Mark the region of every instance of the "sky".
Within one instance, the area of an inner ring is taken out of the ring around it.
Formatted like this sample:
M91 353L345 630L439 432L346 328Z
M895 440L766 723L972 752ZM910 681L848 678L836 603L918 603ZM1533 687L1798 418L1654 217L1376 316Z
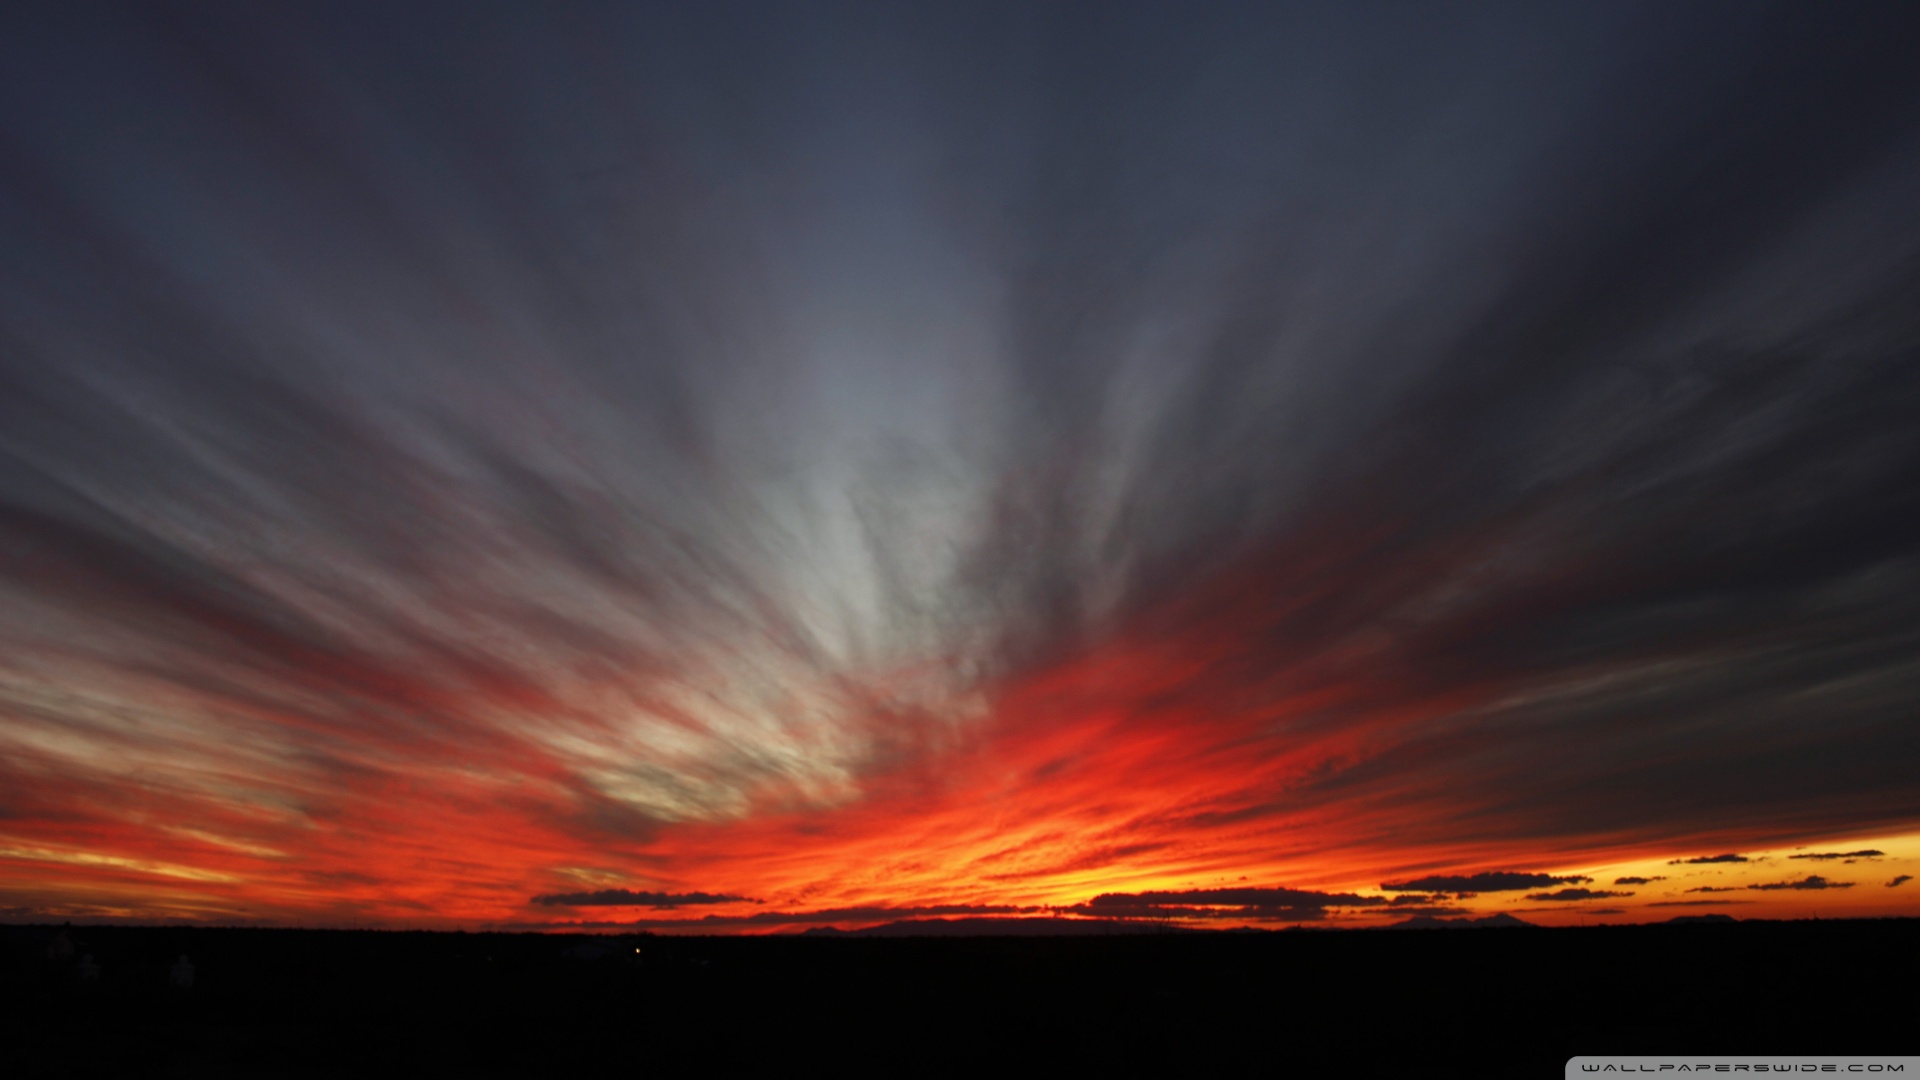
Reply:
M1420 914L1573 924L1710 913L1779 918L1920 914L1920 176L1920 8L1894 3L1083 4L329 3L11 4L0 15L0 919L769 932L958 916L1366 927Z

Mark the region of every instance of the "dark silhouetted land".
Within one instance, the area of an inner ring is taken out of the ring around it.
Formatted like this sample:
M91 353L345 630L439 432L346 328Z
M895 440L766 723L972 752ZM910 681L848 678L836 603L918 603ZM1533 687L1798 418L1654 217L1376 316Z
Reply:
M526 934L96 927L60 928L0 926L0 998L5 1010L0 1075L325 1076L404 1071L419 1075L699 1074L739 1066L785 1067L809 1061L910 1074L1024 1071L1216 1074L1252 1061L1264 1075L1288 1075L1314 1059L1352 1062L1352 1077L1427 1062L1423 1076L1555 1076L1572 1053L1913 1053L1920 1006L1920 919L1597 927L1005 937L800 936L749 938L595 937ZM181 955L192 965L192 987L178 986ZM77 975L81 955L93 957L98 975ZM1311 1075L1343 1076L1335 1063Z

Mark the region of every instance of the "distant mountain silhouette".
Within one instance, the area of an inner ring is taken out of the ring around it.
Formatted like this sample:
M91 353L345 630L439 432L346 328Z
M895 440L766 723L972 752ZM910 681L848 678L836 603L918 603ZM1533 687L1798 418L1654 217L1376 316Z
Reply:
M1738 918L1722 913L1701 914L1676 916L1665 921L1669 924L1733 924L1739 922Z
M1506 913L1498 913L1476 919L1467 917L1445 918L1421 915L1389 925L1384 929L1456 929L1532 927L1536 925Z
M1183 933L1200 932L1191 928L1124 920L1000 917L964 917L948 919L909 919L853 930L842 930L832 927L815 927L804 932L803 936L928 937L974 936L1009 936L1032 937L1097 935L1131 935L1176 932Z

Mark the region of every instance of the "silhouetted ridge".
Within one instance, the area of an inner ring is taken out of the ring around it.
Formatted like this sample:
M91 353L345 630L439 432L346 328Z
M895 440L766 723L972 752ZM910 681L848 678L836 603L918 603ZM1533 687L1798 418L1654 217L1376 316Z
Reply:
M1534 924L1505 913L1498 913L1480 918L1444 918L1422 915L1389 925L1384 929L1459 929L1527 927L1534 928Z

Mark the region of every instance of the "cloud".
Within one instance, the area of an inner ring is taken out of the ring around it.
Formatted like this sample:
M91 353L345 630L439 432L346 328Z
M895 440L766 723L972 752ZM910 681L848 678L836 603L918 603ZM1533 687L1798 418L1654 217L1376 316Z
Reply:
M700 892L680 893L633 891L622 889L608 889L593 892L543 895L532 898L531 903L544 906L589 907L614 906L641 906L658 908L756 902L743 897Z
M1886 887L1893 888L1898 887L1905 883L1913 879L1913 875L1901 874L1886 883Z
M1544 901L1579 901L1633 896L1631 892L1596 890L1581 888L1569 888L1551 892L1533 893L1526 896L1527 900Z
M1749 904L1757 901L1734 899L1726 899L1724 900L1692 900L1670 901L1656 901L1646 904L1647 907L1668 907L1679 906L1683 907L1696 906L1720 906L1730 904Z
M1665 876L1642 877L1636 876L1618 877L1612 883L1616 885L1646 885L1654 882L1666 880Z
M1750 890L1818 890L1848 888L1854 887L1852 882L1831 882L1818 875L1810 875L1802 880L1754 884L1745 887Z
M1330 893L1284 888L1241 887L1227 888L1101 894L1088 901L1086 906L1093 908L1139 904L1192 906L1275 907L1353 907L1374 906L1387 903L1387 898L1346 893Z
M922 918L1054 917L1055 909L1029 905L990 905L947 904L943 905L883 905L821 908L808 910L762 911L744 915L709 914L696 918L647 918L619 921L575 921L537 924L544 929L644 929L707 933L737 929L767 930L784 926L808 926L838 924L870 925Z
M856 936L919 937L991 936L1050 937L1066 936L1133 935L1173 930L1192 931L1193 927L1159 927L1115 919L990 917L909 919L842 932ZM815 934L835 934L833 929L817 928L809 932Z
M1751 861L1747 856L1729 853L1725 854L1672 860L1667 865L1685 865L1735 863L1745 863Z
M1727 887L1701 886L1683 890L1688 893L1708 893L1735 892L1739 891L1737 887Z
M1466 876L1432 876L1408 881L1384 883L1379 887L1384 891L1461 892L1472 893L1514 891L1554 884L1590 882L1590 877L1574 875L1558 876L1542 873L1500 872L1484 872Z
M1828 852L1797 854L1788 855L1788 859L1821 860L1834 860L1839 859L1851 861L1858 859L1873 859L1883 857L1885 852L1869 849L1864 849L1859 851L1847 852Z
M1102 894L1086 902L1057 910L1092 916L1135 919L1170 918L1250 918L1283 920L1308 920L1324 918L1329 909L1389 906L1388 898L1347 893L1330 893L1282 888L1223 888Z

